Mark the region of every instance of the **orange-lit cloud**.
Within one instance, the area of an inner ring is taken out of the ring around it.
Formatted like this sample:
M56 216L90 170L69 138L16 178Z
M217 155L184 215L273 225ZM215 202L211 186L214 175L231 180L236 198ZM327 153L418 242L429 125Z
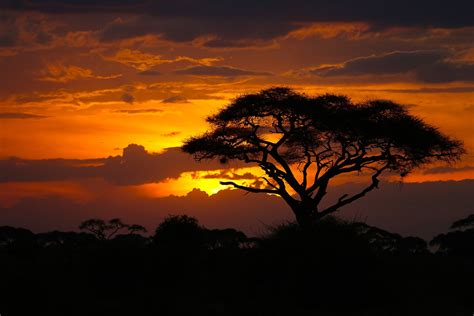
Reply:
M409 111L447 134L464 141L467 153L456 166L430 166L404 178L405 183L472 179L474 162L474 44L473 2L461 0L454 5L433 5L427 0L414 2L365 0L355 3L332 1L277 0L268 5L257 5L255 1L225 2L211 6L195 1L48 1L32 0L28 1L0 1L0 73L3 79L0 88L0 149L1 169L0 200L9 202L8 212L23 211L25 221L36 216L34 210L38 208L41 214L58 214L46 208L70 209L69 222L93 214L98 215L106 204L112 217L115 208L125 216L144 206L143 220L153 211L153 201L172 194L183 196L197 187L206 192L194 191L184 202L164 204L158 213L163 214L173 211L187 211L202 198L204 202L197 214L212 222L213 215L222 222L239 219L237 206L219 218L218 207L207 203L211 200L224 209L232 201L241 202L242 196L220 185L218 181L230 178L253 186L259 174L258 168L198 164L177 149L184 140L207 130L206 117L215 113L239 95L274 86L289 86L308 94L334 93L347 95L355 100L388 99L409 106ZM248 213L262 214L277 204L261 202L260 197L253 200L263 209L251 208ZM346 177L334 183L360 182L364 178ZM144 145L127 153L121 151L130 144ZM219 198L206 196L221 191ZM206 206L213 210L212 216L207 214ZM400 178L386 177L396 183Z
M186 62L203 65L210 65L223 59L219 57L207 58L195 58L183 56L178 56L172 59L166 59L161 56L143 52L138 50L126 49L121 49L113 55L101 55L104 60L117 62L134 68L141 71L146 71L158 65L181 62Z
M362 35L362 34L370 29L370 26L366 23L309 23L311 24L302 25L302 27L288 33L287 37L292 37L301 40L305 39L309 37L313 37L317 36L326 39L332 38L340 35L345 34L351 39L354 39Z
M113 79L118 78L122 76L121 74L107 75L106 76L94 74L92 70L72 65L53 64L49 64L43 72L39 80L64 83L70 81L81 79L98 79L102 80Z

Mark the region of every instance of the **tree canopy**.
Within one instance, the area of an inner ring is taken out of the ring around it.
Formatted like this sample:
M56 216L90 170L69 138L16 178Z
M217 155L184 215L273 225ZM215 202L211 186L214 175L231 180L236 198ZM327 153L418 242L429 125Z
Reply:
M294 212L299 224L307 224L319 219L362 197L370 191L377 188L381 174L388 171L405 176L417 167L437 161L453 162L459 159L464 152L462 143L445 135L419 118L410 114L404 106L387 100L373 100L354 104L347 96L328 94L312 97L284 87L277 87L238 97L221 111L207 119L212 128L202 135L188 139L181 149L193 155L196 160L217 159L224 163L232 159L259 166L266 174L262 179L265 186L243 185L230 181L220 182L249 192L278 194L287 202ZM372 181L361 191L353 195L344 194L334 204L319 210L320 203L327 193L329 183L335 177L354 172L369 174Z
M140 225L136 224L131 225L123 223L121 219L117 218L110 219L107 223L101 219L97 219L89 219L84 221L79 225L79 229L88 231L96 236L100 240L109 240L113 237L120 231L124 229L128 230L129 234L134 234L140 232L145 233L147 232L146 228Z

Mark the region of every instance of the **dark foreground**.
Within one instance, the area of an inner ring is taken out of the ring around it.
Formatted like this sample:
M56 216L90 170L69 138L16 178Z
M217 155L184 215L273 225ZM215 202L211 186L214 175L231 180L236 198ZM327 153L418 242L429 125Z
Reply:
M150 239L135 233L116 235L111 240L95 234L54 232L35 235L26 230L8 227L0 227L0 312L2 316L27 315L334 315L472 315L474 311L474 235L471 229L439 236L431 243L440 250L436 253L429 252L425 241L412 237L406 238L358 223L345 223L331 218L321 223L314 232L304 232L291 223L268 230L268 234L259 238L247 238L241 233L234 230L208 230L201 227L191 218L180 216L167 218Z

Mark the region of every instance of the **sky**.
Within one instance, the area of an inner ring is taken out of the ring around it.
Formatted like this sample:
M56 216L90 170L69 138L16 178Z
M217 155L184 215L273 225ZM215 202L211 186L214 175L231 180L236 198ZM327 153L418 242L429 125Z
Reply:
M283 203L274 197L249 197L221 186L218 181L228 179L250 184L257 179L258 169L239 164L221 165L216 162L198 163L179 149L185 139L207 130L205 118L227 105L237 96L274 86L287 86L310 95L329 93L345 94L355 101L388 99L407 106L410 111L447 134L463 141L467 154L456 164L427 166L403 179L403 189L390 191L391 186L399 186L400 179L390 176L384 179L388 190L375 194L385 200L384 192L390 192L395 199L410 199L423 215L432 212L426 204L432 197L421 194L415 199L407 197L421 186L439 185L455 191L440 202L458 209L445 210L460 215L474 213L474 207L465 193L474 188L474 109L474 3L470 1L360 1L246 0L162 1L102 0L7 0L0 3L0 224L13 224L39 230L56 228L73 229L87 217L125 217L152 226L169 213L193 213L211 226L239 226L249 231L292 215ZM423 230L407 214L403 204L396 209L374 211L382 205L371 197L373 203L360 204L357 214L376 224L405 233L428 235L450 225L440 220ZM341 179L335 192L359 180Z

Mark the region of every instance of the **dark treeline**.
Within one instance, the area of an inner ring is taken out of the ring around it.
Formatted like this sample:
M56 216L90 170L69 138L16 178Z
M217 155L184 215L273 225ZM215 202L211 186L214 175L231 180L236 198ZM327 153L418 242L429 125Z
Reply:
M471 315L474 309L474 215L453 223L449 233L436 236L430 243L416 237L405 237L357 222L346 222L334 217L325 218L312 230L304 230L292 222L268 228L267 232L258 237L249 238L242 232L232 229L208 229L201 226L195 218L182 215L167 217L149 237L144 226L124 224L119 218L106 221L98 219L87 220L80 225L81 232L52 232L35 234L28 230L6 226L0 227L0 315L151 315L414 315Z

